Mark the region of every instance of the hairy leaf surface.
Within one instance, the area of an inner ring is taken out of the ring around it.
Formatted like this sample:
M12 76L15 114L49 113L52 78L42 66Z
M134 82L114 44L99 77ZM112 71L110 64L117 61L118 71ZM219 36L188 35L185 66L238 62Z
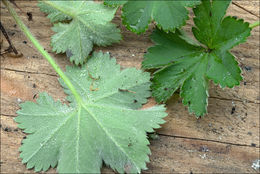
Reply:
M131 0L125 1L121 1L105 0L105 4L112 6L123 5L122 14L123 22L129 30L138 33L142 33L148 28L148 24L153 20L156 22L157 26L161 28L166 31L172 31L179 27L183 26L188 18L188 11L185 7L191 7L195 5L200 3L200 0L190 1L169 1L165 0L155 1L142 1L144 0L139 1Z
M51 43L53 50L58 53L62 53L66 52L68 57L77 64L82 64L86 61L87 57L92 50L94 44L101 46L111 45L113 43L118 42L121 38L120 31L116 27L116 25L110 22L113 19L116 9L114 8L107 7L102 4L90 1L40 1L39 6L42 11L49 14L48 16L52 22L56 22L52 28L56 33L52 38Z
M158 102L165 102L178 89L180 89L180 94L183 99L183 103L189 107L189 111L195 113L197 117L201 116L207 113L208 92L208 81L212 80L223 88L227 86L231 88L239 84L242 79L241 74L240 76L241 71L235 58L228 50L239 44L246 41L246 39L250 34L249 24L240 19L238 20L233 17L224 17L226 10L231 1L224 1L212 0L214 1L205 0L194 9L195 18L194 19L195 26L192 30L197 42L190 39L180 31L176 31L175 33L166 33L163 31L158 29L152 34L151 38L157 44L153 47L149 48L147 53L143 62L143 68L149 69L156 68L158 69L154 75L152 87L154 96ZM198 41L200 42L200 47L197 41Z
M82 68L74 67L67 67L66 74L80 95L81 101L77 102L65 84L61 83L68 95L69 106L58 101L54 101L53 98L46 93L41 93L36 103L32 102L26 102L20 105L21 107L15 120L28 136L23 140L23 144L20 149L23 163L27 163L27 168L35 168L35 171L47 170L50 166L54 168L57 164L57 170L61 173L99 173L103 162L110 167L120 173L140 173L141 169L146 169L146 164L149 160L148 155L150 151L148 147L149 142L145 133L152 132L154 128L160 128L159 124L164 123L163 117L167 116L163 105L153 107L146 109L140 109L142 105L147 102L146 98L150 96L149 85L150 74L134 68L120 70L120 66L116 64L115 59L110 59L109 54L94 53L93 57Z

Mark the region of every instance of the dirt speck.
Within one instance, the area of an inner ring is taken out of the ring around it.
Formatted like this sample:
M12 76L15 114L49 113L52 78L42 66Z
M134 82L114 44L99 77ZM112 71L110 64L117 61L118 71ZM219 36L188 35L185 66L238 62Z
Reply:
M235 106L233 106L231 111L231 115L234 114L235 110L236 110Z
M32 12L27 12L26 15L27 13L28 21L32 21L33 19L33 17Z

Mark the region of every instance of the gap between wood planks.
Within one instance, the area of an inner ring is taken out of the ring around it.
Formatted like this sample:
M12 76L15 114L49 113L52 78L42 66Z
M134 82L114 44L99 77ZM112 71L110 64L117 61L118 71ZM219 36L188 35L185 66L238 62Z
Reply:
M233 143L229 142L221 141L206 139L200 138L189 137L174 135L169 135L160 133L156 133L160 136L162 136L172 138L186 139L190 140L201 141L210 142L223 144L228 145L238 146L243 147L247 147L256 148L260 149L260 147L258 146L254 147L250 145L244 144ZM2 116L9 117L15 117L15 115L1 114ZM17 129L21 130L20 128ZM4 129L3 126L2 129Z
M211 142L224 144L238 146L242 146L247 147L256 148L260 149L259 145L258 147L254 147L250 145L244 144L233 143L221 141L207 139L199 138L188 137L175 135L169 135L160 133L156 133L160 136L170 137L173 138L188 139L192 140L201 141Z
M255 14L249 10L248 10L240 5L232 1L232 4L245 11L251 14L252 15L256 16L256 17L260 18L260 16L259 16L256 14Z
M46 73L34 72L19 70L18 70L7 68L1 68L1 70L9 71L16 72L24 73L33 74L39 74L51 76L56 77L60 77L58 75Z
M8 71L23 73L34 74L38 74L51 76L59 78L57 77L59 77L58 75L46 73L34 72L19 70L12 69L8 68L1 68L1 70ZM232 101L244 103L244 101L236 99L221 98L215 97L210 96L209 98L221 100L228 101ZM245 102L249 103L260 104L260 103L254 101L248 100Z

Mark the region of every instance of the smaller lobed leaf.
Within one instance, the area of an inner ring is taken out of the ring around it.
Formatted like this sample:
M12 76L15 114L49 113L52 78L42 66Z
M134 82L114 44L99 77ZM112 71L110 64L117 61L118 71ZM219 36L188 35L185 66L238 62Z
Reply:
M94 44L100 46L106 46L118 42L121 38L120 30L111 21L113 18L116 11L116 8L107 7L102 4L96 2L90 1L41 1L39 5L41 10L49 14L48 16L52 22L60 22L55 24L54 23L53 31L57 33L52 36L51 44L53 49L56 53L66 53L70 60L76 64L83 64L92 50ZM71 21L67 21L68 18Z
M134 1L130 0L121 2L119 1L106 0L104 3L110 6L114 6L123 5L122 12L122 16L124 25L130 30L138 34L144 32L148 27L151 21L155 21L157 26L165 31L173 31L177 28L183 26L188 18L188 12L186 7L191 7L200 3L200 0L192 1Z

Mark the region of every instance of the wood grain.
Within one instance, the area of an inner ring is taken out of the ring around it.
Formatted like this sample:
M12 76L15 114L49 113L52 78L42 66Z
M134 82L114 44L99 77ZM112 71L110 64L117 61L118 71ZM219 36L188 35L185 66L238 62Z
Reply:
M249 173L260 172L254 170L251 166L253 161L259 158L259 105L260 101L259 90L259 27L254 29L247 42L233 49L232 53L236 56L242 70L244 78L240 85L232 89L225 88L224 90L213 84L210 85L210 94L208 111L208 115L198 120L193 115L189 115L187 108L182 105L181 100L176 93L167 103L167 111L169 114L166 119L167 123L162 126L158 131L159 139L151 140L151 146L152 154L150 158L151 162L148 165L149 170L142 172L147 173L175 173L183 172L187 173L191 172L204 173ZM1 56L1 173L33 173L33 170L27 170L19 157L19 147L25 135L21 130L17 128L17 124L13 120L20 103L27 100L34 101L38 93L45 91L52 95L55 99L59 99L65 102L65 95L57 80L58 76L47 62L35 49L18 28L1 2L1 20L11 38L14 45L24 56L20 58L12 58L7 55ZM143 55L149 47L153 45L149 38L153 27L152 24L146 34L136 35L126 30L121 21L119 12L113 21L120 27L124 39L118 44L103 48L96 47L95 50L109 51L112 56L116 57L118 63L123 67L133 67L140 68ZM53 33L51 30L51 25L45 14L41 13L36 5L36 1L17 1L17 5L26 12L31 12L33 16L33 21L28 21L26 14L18 11L23 20L35 36L40 42L53 56L60 66L64 69L66 65L71 65L65 55L58 55L51 53L50 43L50 38ZM257 17L251 14L235 5L231 5L227 15L233 15L243 19L249 23L259 20ZM242 6L250 10L255 13L258 13L259 1L236 1ZM186 29L189 33L193 21L189 20ZM3 39L2 51L8 47L7 42ZM147 108L155 103L152 98L146 106ZM112 172L109 168L103 168L102 173ZM53 173L56 169L50 169L47 173Z

